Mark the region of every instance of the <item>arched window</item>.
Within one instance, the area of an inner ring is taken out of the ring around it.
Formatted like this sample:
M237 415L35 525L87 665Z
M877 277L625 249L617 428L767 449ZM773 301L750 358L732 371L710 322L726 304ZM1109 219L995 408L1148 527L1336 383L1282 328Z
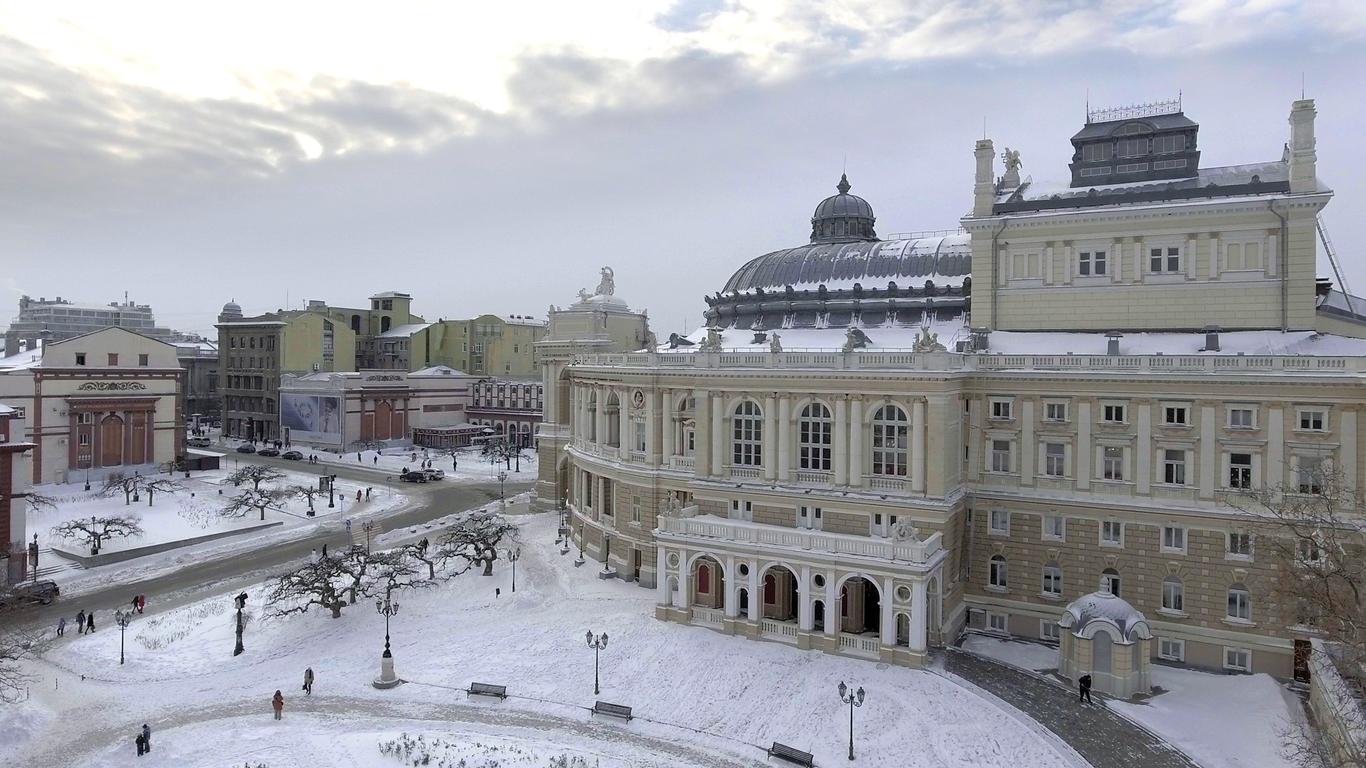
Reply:
M350 327L352 331L358 334L360 333L360 321L361 319L359 315L352 315L350 319Z
M804 408L799 418L799 433L798 437L799 457L799 468L807 470L827 471L831 470L831 454L832 432L831 418L828 408L819 403L811 403Z
M747 400L739 404L735 410L732 421L733 431L733 464L739 466L762 466L762 411L756 402Z
M598 442L597 427L597 412L598 406L597 395L595 390L590 389L587 398L587 437L590 442Z
M994 555L990 558L989 565L989 584L994 587L1003 588L1007 588L1007 564L1005 558L1001 555Z
M1050 563L1044 566L1042 574L1042 593L1048 596L1055 597L1061 597L1063 589L1063 578L1062 569L1055 563Z
M1101 589L1108 592L1116 597L1120 596L1120 583L1121 581L1119 573L1113 568L1107 568L1102 572L1101 583Z
M381 317L381 333L386 332L390 330L391 324L391 318L387 316Z
M905 412L897 406L888 404L881 407L874 414L872 425L872 475L904 477L907 473L907 451L908 419Z
M1182 581L1174 576L1168 576L1163 580L1162 589L1162 601L1161 605L1164 610L1180 612L1184 611L1184 587Z
M1244 584L1234 583L1228 590L1227 602L1228 606L1227 613L1227 618L1242 621L1251 621L1251 610L1250 593Z
M701 593L710 593L711 570L708 565L704 564L698 566L697 592Z

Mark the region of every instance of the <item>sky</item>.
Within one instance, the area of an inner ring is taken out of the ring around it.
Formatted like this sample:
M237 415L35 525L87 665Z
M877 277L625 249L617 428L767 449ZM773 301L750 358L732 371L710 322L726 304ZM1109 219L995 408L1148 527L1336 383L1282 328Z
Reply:
M309 298L355 307L380 290L411 292L416 312L430 318L545 313L597 284L600 266L614 267L618 297L648 312L659 336L699 325L704 302L746 260L808 241L811 212L847 170L854 192L874 205L879 234L953 228L971 206L974 141L984 135L1021 153L1023 172L1040 181L1066 179L1071 136L1084 122L1085 108L1182 98L1186 114L1201 124L1202 166L1279 160L1291 102L1302 94L1317 100L1318 177L1336 192L1324 217L1354 292L1366 291L1363 153L1351 138L1366 121L1366 3L1359 0L771 0L616 0L532 3L412 2L5 2L0 4L0 325L14 315L20 294L98 303L129 298L152 305L161 324L210 336L221 304L233 298L250 314L300 305Z

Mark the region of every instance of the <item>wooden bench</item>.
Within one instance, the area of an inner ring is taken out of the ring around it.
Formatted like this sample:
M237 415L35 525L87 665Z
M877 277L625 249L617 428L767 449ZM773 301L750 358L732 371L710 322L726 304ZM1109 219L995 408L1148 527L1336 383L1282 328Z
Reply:
M475 682L474 681L466 691L467 695L478 695L494 697L501 699L507 699L506 686Z
M632 720L632 711L631 707L622 705L609 703L601 701L597 701L592 710L592 714L601 714L621 718L627 721Z
M778 742L773 742L772 746L768 750L768 755L794 764L804 766L811 768L814 766L813 755Z

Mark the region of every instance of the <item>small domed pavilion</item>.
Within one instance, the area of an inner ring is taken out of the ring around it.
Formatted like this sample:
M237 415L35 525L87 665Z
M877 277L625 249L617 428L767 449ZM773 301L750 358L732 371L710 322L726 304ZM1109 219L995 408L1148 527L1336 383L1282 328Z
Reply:
M1083 674L1091 673L1093 690L1123 699L1149 690L1151 667L1150 648L1152 633L1145 616L1126 601L1107 591L1103 590L1083 596L1069 605L1058 623L1062 630L1059 658L1061 674L1075 682Z

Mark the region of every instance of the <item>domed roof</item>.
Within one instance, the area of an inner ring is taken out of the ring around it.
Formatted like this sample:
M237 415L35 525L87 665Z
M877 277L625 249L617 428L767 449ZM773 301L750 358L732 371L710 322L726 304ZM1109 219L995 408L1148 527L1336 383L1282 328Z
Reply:
M822 200L813 212L811 242L849 242L861 240L875 240L876 236L873 227L876 220L871 205L861 197L849 194L850 184L843 173L837 187L838 194Z
M223 305L222 312L225 314L233 314L231 313L241 314L242 310L239 304L235 303L235 299L228 302Z
M1126 601L1108 591L1102 590L1084 596L1069 604L1059 624L1062 628L1070 629L1079 637L1092 637L1101 626L1108 627L1117 633L1119 642L1128 643L1138 639L1151 639L1151 631L1145 616Z
M781 290L790 284L796 290L813 289L822 284L831 290L847 289L859 282L864 289L882 288L892 281L902 287L921 286L928 281L940 286L961 286L972 268L969 235L948 235L936 237L882 241L860 241L841 243L817 243L772 252L752 260L739 268L725 284L723 292L747 292L756 289Z

